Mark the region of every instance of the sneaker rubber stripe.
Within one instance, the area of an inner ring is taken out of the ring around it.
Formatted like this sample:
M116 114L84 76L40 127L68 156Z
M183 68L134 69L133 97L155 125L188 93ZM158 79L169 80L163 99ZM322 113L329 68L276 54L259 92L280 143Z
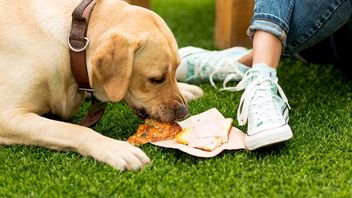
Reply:
M286 123L288 123L289 119L289 111L287 107L286 106L283 112L283 116L285 119Z

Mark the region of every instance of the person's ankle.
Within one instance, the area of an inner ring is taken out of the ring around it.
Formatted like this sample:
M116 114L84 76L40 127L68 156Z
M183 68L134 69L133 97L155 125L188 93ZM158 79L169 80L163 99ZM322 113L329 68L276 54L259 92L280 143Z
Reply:
M258 67L263 68L270 70L275 70L276 72L276 68L265 63L256 63L252 65L252 68L260 68Z
M269 77L273 79L277 78L276 77L276 68L268 66L267 64L263 63L257 63L253 65L252 68L253 69L258 71L258 70L260 71L260 75L264 77Z
M245 66L250 67L248 68L252 67L253 61L253 51L251 50L249 50L248 53L238 60L238 62Z

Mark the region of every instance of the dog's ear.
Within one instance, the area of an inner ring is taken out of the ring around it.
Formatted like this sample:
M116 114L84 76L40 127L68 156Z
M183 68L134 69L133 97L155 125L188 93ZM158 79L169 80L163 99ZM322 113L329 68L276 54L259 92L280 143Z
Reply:
M131 75L132 74L134 57L135 52L140 46L141 42L131 39L119 34L116 34L109 37L102 42L97 49L95 55L94 53L92 61L93 69L93 74L99 82L103 87L110 101L119 101L123 99L125 95L128 88Z

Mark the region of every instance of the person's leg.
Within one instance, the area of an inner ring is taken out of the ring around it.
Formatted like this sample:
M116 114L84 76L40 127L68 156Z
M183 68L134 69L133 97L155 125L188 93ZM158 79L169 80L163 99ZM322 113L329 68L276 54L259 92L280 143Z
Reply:
M342 0L323 0L318 3L312 0L278 1L271 2L267 0L256 0L253 20L248 32L253 39L253 53L239 60L242 62L249 62L252 57L253 68L249 70L244 78L234 90L239 90L245 88L239 107L238 114L238 120L241 126L248 122L246 141L248 149L251 150L274 143L284 141L292 137L292 133L288 123L287 99L279 85L275 69L279 62L282 48L288 53L293 53L310 46L329 36L345 23L349 18L351 10L350 5L350 1ZM279 90L281 98L277 95L277 90ZM283 47L280 46L280 40Z
M249 36L251 36L253 43L252 53L238 60L244 64L251 63L252 67L246 74L242 81L233 90L240 90L245 89L240 102L237 117L240 125L248 124L245 142L248 149L253 150L265 146L285 141L292 137L292 132L288 122L288 102L286 97L278 83L276 75L276 69L279 64L282 50L285 45L291 17L294 7L294 0L286 0L282 1L272 0L256 0L253 19L248 31Z
M287 37L287 33L289 30L289 25L292 13L294 8L294 4L295 0L283 0L279 1L273 0L255 0L254 15L250 26L248 29L248 35L252 38L253 42L253 51L240 59L239 58L239 62L246 65L251 67L254 64L261 62L266 63L270 66L276 68L280 59L282 47L280 44L285 45Z
M280 39L276 36L270 33L262 31L256 31L253 38L253 65L261 63L265 63L265 64L274 68L277 68L279 64L282 51L282 43Z
M316 60L313 54L309 57L310 51L318 49L325 46L329 46L328 53L338 53L333 48L335 43L341 46L345 43L339 41L347 39L345 36L352 32L352 28L348 28L352 25L351 17L351 0L323 0L318 3L312 0L295 0L294 7L292 10L292 16L290 21L289 19L289 26L280 30L284 31L288 31L288 36L278 34L279 30L273 31L269 28L264 29L266 31L276 35L279 37L283 37L283 44L286 46L283 53L286 55L292 55L298 52L302 52L303 50L307 50L306 53L309 59ZM253 52L241 58L239 62L250 66L253 60ZM339 57L332 56L324 62L329 61L335 63ZM349 20L351 21L349 24L345 24ZM251 32L257 29L252 28ZM327 53L326 50L321 53ZM253 37L253 33L249 35ZM341 49L342 47L335 46ZM333 34L335 35L329 38ZM342 54L342 50L339 50ZM341 29L340 27L344 25ZM262 27L258 29L263 29ZM318 45L320 46L313 46Z
M251 51L239 59L238 58L238 62L242 64L248 66L246 67L251 67L253 64L253 50L251 50Z
M295 53L299 52L312 46L322 41L333 34L344 25L347 23L350 18L352 13L351 0L320 0L318 4L316 1L310 0L296 0L295 5L290 23L286 46L283 53L286 55L291 55Z

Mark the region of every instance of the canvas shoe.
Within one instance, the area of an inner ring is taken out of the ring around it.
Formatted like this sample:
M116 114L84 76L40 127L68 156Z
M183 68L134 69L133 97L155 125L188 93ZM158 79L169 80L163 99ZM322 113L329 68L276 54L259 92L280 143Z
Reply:
M258 148L289 140L294 136L288 123L289 118L288 113L289 106L288 101L282 89L279 85L276 75L276 69L271 68L264 64L255 64L252 69L248 70L245 76L237 86L232 88L232 90L245 90L241 98L237 114L237 118L240 125L244 125L248 122L248 127L247 134L245 138L245 143L248 150L254 150ZM229 87L227 90L231 90Z
M209 81L212 86L216 87L214 81L224 81L227 77L227 82L232 81L232 80L238 82L242 79L245 73L248 69L250 68L238 62L238 60L246 54L249 50L243 47L235 47L220 51L210 51L190 46L190 47L179 48L179 52L181 57L181 63L178 68L176 72L177 80L183 82L194 83L205 82Z

